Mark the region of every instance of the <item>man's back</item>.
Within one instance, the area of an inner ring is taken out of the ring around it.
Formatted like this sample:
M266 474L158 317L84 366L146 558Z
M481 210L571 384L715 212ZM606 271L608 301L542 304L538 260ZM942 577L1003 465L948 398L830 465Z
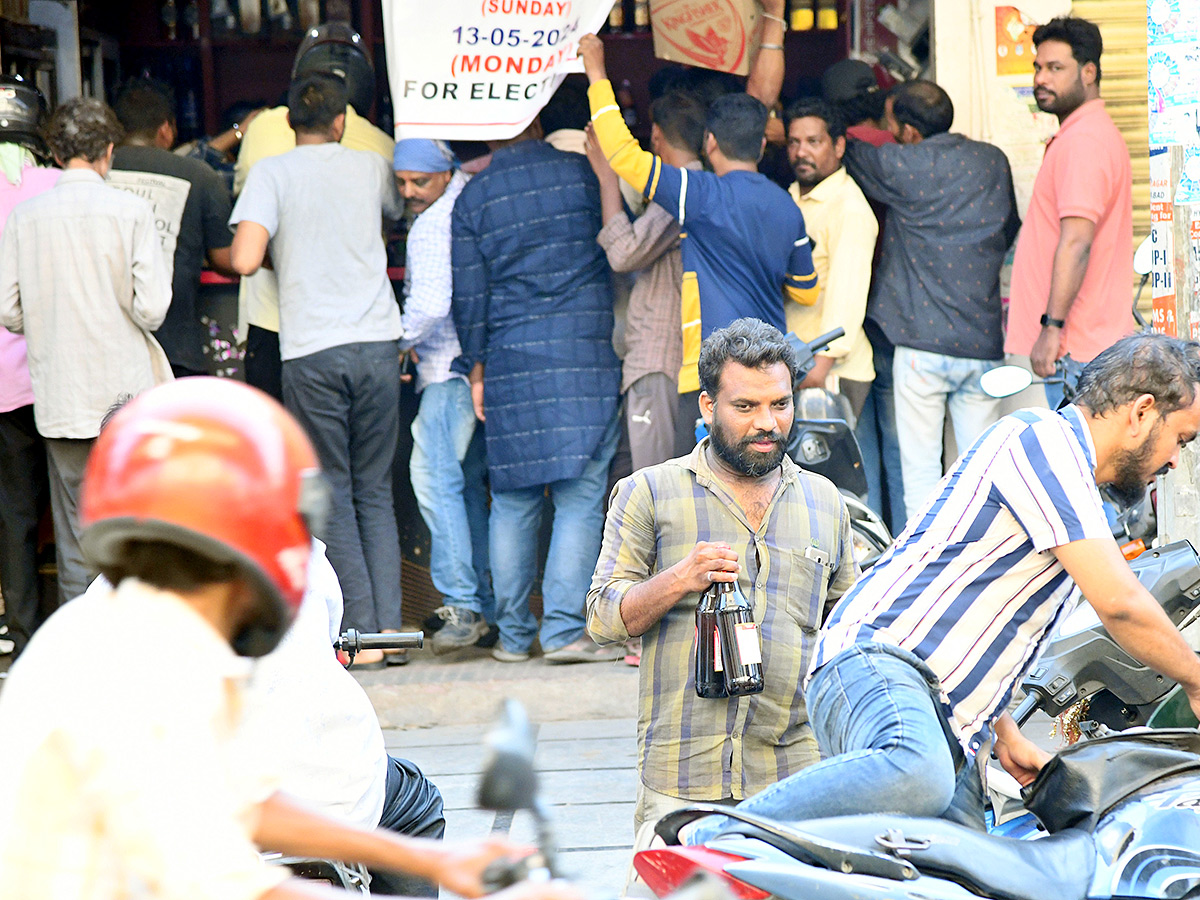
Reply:
M271 236L271 254L279 284L281 357L288 360L347 343L392 340L400 337L399 312L387 274L386 254L381 232L383 214L395 216L400 212L387 164L375 154L345 148L336 143L299 146L282 155L263 159L252 171L235 208L232 221L250 220L263 225Z
M171 377L165 355L147 332L160 325L170 303L170 284L162 261L150 206L143 200L107 186L95 172L74 170L63 173L56 186L14 209L5 226L4 280L15 287L21 310L15 315L26 335L30 370L36 396L35 413L39 430L45 437L90 438L98 434L100 418L122 392L135 394Z
M113 167L108 179L111 185L147 198L155 206L156 222L172 275L172 301L166 317L154 334L172 363L197 372L206 370L208 364L203 352L208 336L196 309L200 271L209 250L229 247L232 236L228 228L230 199L220 176L205 163L153 146L121 146L114 152Z
M1003 260L1019 226L1009 166L1003 152L994 146L945 132L931 136L914 145L886 144L876 148L859 141L849 141L846 154L847 168L868 197L887 204L882 255L871 290L869 317L879 324L894 345L970 359L996 359L1003 356L998 276Z
M287 876L261 863L247 833L233 824L270 790L231 756L240 684L249 672L248 662L235 656L218 633L179 598L128 579L118 590L75 599L49 618L12 669L0 702L0 771L9 800L0 812L0 896L88 900L150 892L149 896L207 896L224 889L224 896L257 896ZM138 653L113 654L112 649L133 629L144 639ZM64 669L63 655L75 664Z
M488 417L487 444L493 490L507 490L579 476L616 412L620 366L611 345L613 320L609 267L595 238L601 227L598 186L585 157L558 151L538 140L526 140L497 150L490 165L463 188L452 213L454 284L453 311L464 355L459 363L485 363L485 405Z

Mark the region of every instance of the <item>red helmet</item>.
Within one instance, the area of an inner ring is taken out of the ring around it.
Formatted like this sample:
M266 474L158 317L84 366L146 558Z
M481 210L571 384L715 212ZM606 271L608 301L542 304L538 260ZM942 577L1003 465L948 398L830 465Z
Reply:
M80 500L81 546L89 560L98 567L119 563L123 544L132 538L174 543L217 561L235 563L248 574L275 613L272 627L283 633L298 608L306 586L311 531L319 525L328 503L315 452L299 424L271 397L253 388L227 379L189 378L161 385L136 398L116 414L97 439L88 459Z

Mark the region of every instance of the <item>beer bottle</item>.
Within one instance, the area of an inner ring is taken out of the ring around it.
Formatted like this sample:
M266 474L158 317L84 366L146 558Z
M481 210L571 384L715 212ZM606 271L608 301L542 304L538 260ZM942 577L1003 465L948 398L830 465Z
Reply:
M718 592L717 605L717 628L723 659L725 674L725 686L730 697L762 692L764 688L761 645L758 627L754 620L752 607L735 580L714 585Z
M716 699L726 697L722 652L718 635L717 615L718 583L713 583L702 595L696 609L695 668L695 686L698 697Z

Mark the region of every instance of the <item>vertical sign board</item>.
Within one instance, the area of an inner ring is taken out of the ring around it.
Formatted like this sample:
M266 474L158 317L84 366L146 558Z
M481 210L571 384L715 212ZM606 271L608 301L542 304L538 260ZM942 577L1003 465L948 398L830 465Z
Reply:
M1169 148L1162 146L1151 146L1150 151L1151 205L1150 209L1151 223L1152 265L1149 282L1152 302L1151 323L1154 330L1174 335L1177 312L1174 282L1173 223L1174 210L1170 188L1170 159Z
M612 0L444 0L421 3L410 0L383 0L385 51L397 139L416 137L475 140L512 138L525 129L549 99L567 73L582 71L577 55L579 37L602 27L612 6Z

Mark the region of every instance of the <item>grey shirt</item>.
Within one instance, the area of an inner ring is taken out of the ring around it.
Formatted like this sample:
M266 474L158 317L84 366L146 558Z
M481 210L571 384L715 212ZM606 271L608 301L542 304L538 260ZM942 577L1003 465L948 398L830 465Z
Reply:
M932 136L914 145L888 144L876 147L859 140L848 140L845 166L867 197L887 205L881 257L872 282L867 314L894 345L963 358L994 360L1003 357L999 271L1019 227L1010 169L1006 156L996 146L946 133Z
M335 143L300 146L279 156L262 159L252 169L230 219L231 227L245 220L262 225L270 235L270 253L279 284L281 358L286 361L345 344L394 340L401 336L399 308L388 276L382 229L383 217L397 218L402 210L389 165L376 153L352 150Z

